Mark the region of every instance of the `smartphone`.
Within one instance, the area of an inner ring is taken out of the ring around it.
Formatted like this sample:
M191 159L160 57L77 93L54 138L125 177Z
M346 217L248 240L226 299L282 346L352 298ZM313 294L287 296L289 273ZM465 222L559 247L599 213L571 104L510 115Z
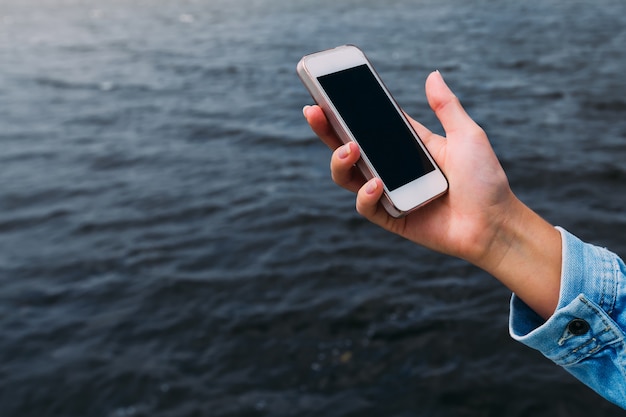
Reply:
M388 213L394 217L400 217L444 194L448 188L448 183L443 173L433 159L363 52L354 45L344 45L338 47L304 56L297 65L297 73L314 100L321 108L340 139L345 143L353 141L360 147L361 157L357 165L367 180L377 176L383 182L384 192L381 202Z

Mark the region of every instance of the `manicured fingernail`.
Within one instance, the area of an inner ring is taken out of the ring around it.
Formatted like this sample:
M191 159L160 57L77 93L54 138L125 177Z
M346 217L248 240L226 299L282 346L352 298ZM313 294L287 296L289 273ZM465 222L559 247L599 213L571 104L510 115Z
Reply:
M447 86L447 84L443 76L439 70L435 70L434 73L436 73L442 81L444 84L445 85Z
M304 117L307 118L307 113L311 106L309 105L305 105L302 110Z
M366 188L365 190L367 194L373 194L377 191L378 187L378 181L374 178L367 183Z
M348 157L349 156L351 152L350 143L348 143L344 145L339 149L338 155L340 159L344 159Z

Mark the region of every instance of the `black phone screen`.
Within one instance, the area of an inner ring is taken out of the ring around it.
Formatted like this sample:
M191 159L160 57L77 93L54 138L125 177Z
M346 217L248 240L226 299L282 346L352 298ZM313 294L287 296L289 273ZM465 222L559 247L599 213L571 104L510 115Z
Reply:
M417 142L411 130L402 119L391 101L367 65L362 65L319 77L318 80L337 110L365 153L378 174L389 190L392 191L436 169Z

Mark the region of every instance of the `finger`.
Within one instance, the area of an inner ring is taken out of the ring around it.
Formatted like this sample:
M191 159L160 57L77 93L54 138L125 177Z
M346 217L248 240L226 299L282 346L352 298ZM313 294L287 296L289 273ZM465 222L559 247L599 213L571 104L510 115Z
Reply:
M332 128L323 112L319 106L314 105L312 106L304 106L303 111L303 115L316 135L332 150L334 150L343 144Z
M426 82L426 95L430 106L433 110L441 123L448 137L455 132L462 131L466 132L481 128L474 122L466 112L458 99L449 88L437 70L429 75Z
M341 146L334 151L331 160L331 175L334 182L340 186L356 193L363 184L364 184L365 180L363 176L355 165L360 157L360 152L358 147L354 142L350 142Z
M357 212L373 223L385 228L389 228L389 222L393 220L379 202L383 192L383 188L382 181L378 178L372 178L360 188L357 195L356 206Z
M384 190L382 181L378 178L373 178L362 186L357 195L356 207L356 211L371 222L385 229L400 234L399 230L403 227L402 223L405 219L395 219L389 215L380 202Z
M356 208L360 214L369 219L376 215L379 209L378 204L383 192L382 181L378 178L372 178L360 188L357 195Z

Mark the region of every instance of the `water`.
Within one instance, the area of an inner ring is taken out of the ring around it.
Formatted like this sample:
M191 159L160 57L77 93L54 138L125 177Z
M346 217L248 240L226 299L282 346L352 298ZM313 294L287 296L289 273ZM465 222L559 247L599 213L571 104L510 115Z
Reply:
M440 131L424 100L423 82L430 71L439 68L475 119L485 127L517 193L543 216L587 239L626 255L625 125L626 3L618 1L417 1L153 0L4 0L0 6L0 404L1 416L588 416L624 415L536 353L510 340L507 332L508 292L484 273L464 263L418 248L363 221L353 210L353 196L331 184L328 172L329 151L311 134L299 111L310 99L295 75L295 65L302 54L344 43L359 44L372 59L401 104L419 120Z

